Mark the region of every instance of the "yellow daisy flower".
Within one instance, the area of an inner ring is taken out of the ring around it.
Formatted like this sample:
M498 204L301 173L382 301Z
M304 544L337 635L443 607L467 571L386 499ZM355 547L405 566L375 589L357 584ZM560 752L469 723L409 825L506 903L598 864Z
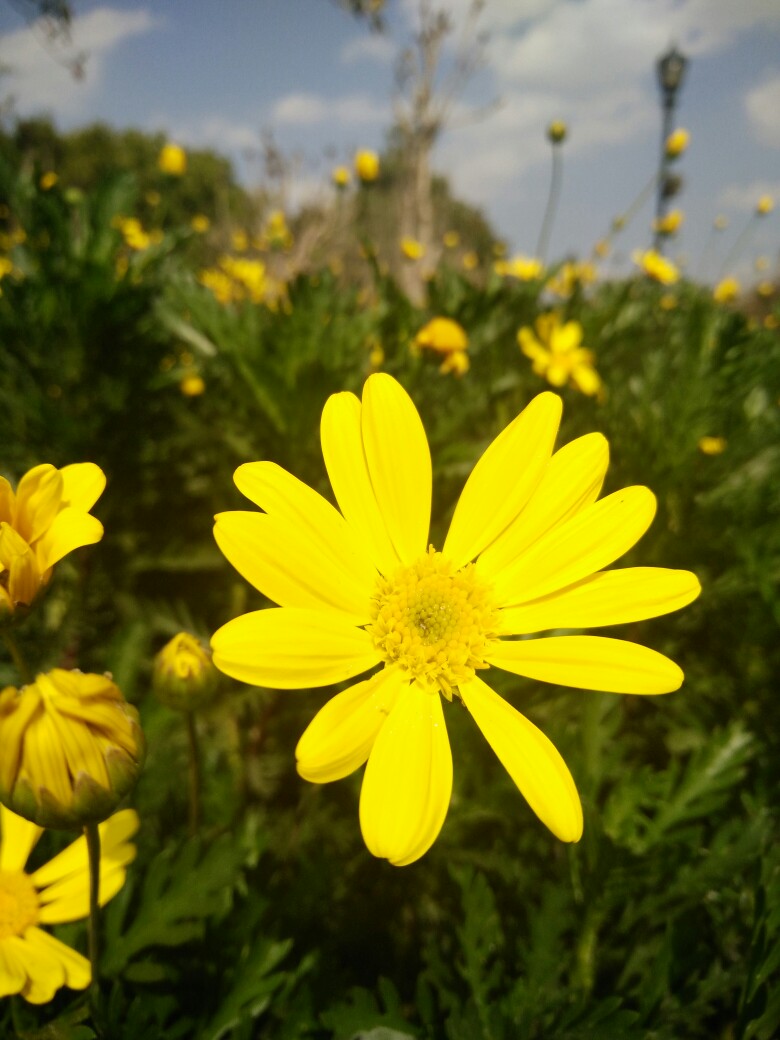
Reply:
M328 701L308 726L295 749L300 776L317 783L340 779L366 763L360 801L360 823L369 852L396 865L409 864L427 852L444 823L452 788L452 760L442 704L455 696L464 704L536 814L563 841L578 841L582 831L582 809L573 779L553 744L528 720L478 676L491 665L535 680L611 692L657 694L676 690L684 680L679 666L661 654L629 641L585 635L518 638L533 633L636 621L677 609L697 597L700 583L690 572L648 568L602 571L635 544L651 523L657 503L647 487L627 487L597 502L608 462L608 442L598 433L580 437L552 455L562 407L561 398L549 392L537 396L485 451L465 485L441 552L429 545L433 471L425 430L411 398L394 378L382 373L368 377L361 400L349 392L330 396L323 411L320 442L338 508L271 461L243 464L235 473L237 488L264 512L226 512L216 516L215 539L227 558L249 582L280 606L251 612L226 623L212 638L215 666L239 681L292 690L323 686L373 672Z
M6 478L0 477L0 618L7 611L13 612L18 606L29 606L39 591L51 579L53 566L74 549L98 542L103 536L103 525L89 513L105 487L105 474L94 463L80 463L57 469L48 463L36 466L23 476L15 493Z
M43 830L0 805L0 998L19 994L32 1004L48 1003L62 986L84 990L91 982L91 968L88 959L39 927L81 920L89 916L89 872L86 840L82 836L47 863L30 874L25 871L26 863ZM123 810L100 825L101 855L99 902L103 905L116 895L124 884L127 865L135 859L136 850L129 840L138 830L138 816L133 810Z
M363 183L370 183L374 181L378 178L380 169L379 159L378 154L372 151L363 149L356 152L354 159L354 168L357 176Z
M186 172L187 166L187 155L184 149L179 145L170 141L164 145L159 154L158 159L158 167L164 173L170 176L177 177L181 176Z
M581 346L583 331L581 324L573 320L562 324L558 315L554 313L539 315L535 324L537 332L526 326L518 331L518 343L523 353L532 360L534 373L543 377L553 386L560 387L570 383L586 395L596 395L601 388L602 382L594 367L594 354Z
M741 287L739 281L735 278L730 276L723 279L713 288L713 297L716 302L723 303L733 302L739 295Z
M425 254L425 248L422 243L411 237L404 237L400 239L399 247L402 253L405 258L414 261L422 258Z
M680 275L677 267L671 262L654 250L648 250L644 252L638 251L633 254L634 263L640 267L647 276L665 285L675 284L679 279Z
M678 157L687 149L690 139L690 135L688 131L679 127L671 133L666 140L665 147L665 154L668 159L674 159Z
M444 317L435 317L428 322L418 331L413 342L417 348L427 348L446 355L452 352L465 352L468 348L468 338L466 332L460 324L452 319Z

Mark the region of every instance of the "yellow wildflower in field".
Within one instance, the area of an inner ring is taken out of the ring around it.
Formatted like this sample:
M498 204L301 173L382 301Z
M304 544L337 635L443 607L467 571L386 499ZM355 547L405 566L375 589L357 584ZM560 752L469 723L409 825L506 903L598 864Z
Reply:
M375 181L379 175L379 157L375 152L368 150L360 150L355 154L354 163L354 167L356 175L362 182L367 183Z
M756 287L756 291L758 295L764 298L768 298L774 295L776 291L776 287L770 280L762 280Z
M0 806L0 998L19 995L33 1005L50 1002L63 985L76 990L86 989L91 980L91 966L86 958L44 930L39 925L57 925L85 919L89 914L89 871L86 841L82 836L44 865L29 873L25 870L26 864L42 833L43 829ZM129 839L138 831L138 815L132 810L123 810L98 827L101 843L99 902L102 906L116 895L124 885L127 865L135 859L136 849Z
M605 259L609 254L611 250L611 245L608 239L601 239L596 242L593 250L596 256L597 256L601 259Z
M206 386L205 382L201 376L196 373L187 373L181 380L179 384L179 388L182 395L188 397L200 396L205 392Z
M661 309L665 311L669 311L675 309L678 304L678 298L672 293L665 293L660 298L658 302Z
M758 216L769 215L773 210L775 205L774 200L771 195L765 194L760 197L756 206L756 213Z
M654 250L648 250L644 252L635 252L632 259L643 271L648 276L664 285L675 284L679 279L679 271L675 265Z
M8 275L14 273L14 265L10 258L5 256L0 256L0 281Z
M468 348L468 337L462 326L451 318L437 317L429 321L417 334L413 343L416 348L427 348L445 356L439 370L444 374L452 372L460 377L469 369Z
M732 302L738 297L741 288L738 280L733 277L726 277L719 282L715 287L713 291L713 297L716 302L723 303Z
M690 135L688 131L684 129L678 128L671 133L666 140L665 149L666 158L674 159L680 156L687 149L690 139Z
M41 464L28 471L21 479L15 492L6 478L0 476L0 616L31 604L40 590L49 582L55 565L65 556L77 548L98 542L103 537L103 525L89 513L105 487L105 474L94 463L78 463L59 469L49 464Z
M335 168L332 172L331 177L334 184L337 188L342 189L346 188L349 184L351 179L351 174L348 168L342 165Z
M236 229L231 232L231 238L232 248L237 252L246 252L249 247L249 238L245 230L241 229Z
M663 235L670 236L676 234L684 222L684 215L682 211L678 209L674 209L662 217L653 221L653 230Z
M593 264L586 262L575 262L567 261L561 267L556 274L547 284L546 289L565 299L569 298L577 287L593 283L597 277L597 270Z
M366 764L360 799L360 824L370 853L401 866L423 856L440 832L450 803L453 773L443 705L457 698L468 710L536 814L564 842L580 839L583 812L572 776L551 741L480 678L491 665L540 682L620 693L659 694L678 689L684 675L666 656L627 640L585 635L520 638L535 633L633 622L673 611L692 601L701 590L694 574L684 571L637 567L604 571L640 539L653 520L657 500L646 487L628 487L597 501L608 463L608 442L598 433L581 437L552 454L562 410L561 399L550 391L537 396L485 451L465 484L441 552L430 545L432 466L426 435L413 401L397 381L382 373L368 377L361 400L349 392L332 395L325 404L320 429L324 460L339 508L273 462L248 463L235 472L236 487L264 512L226 512L216 516L215 539L227 558L259 591L281 606L254 611L229 621L211 638L216 666L241 682L282 689L306 689L365 676L327 702L307 727L296 748L298 772L318 784L339 779Z
M581 346L583 331L582 327L576 320L562 324L558 314L552 312L538 316L535 324L536 332L528 327L522 327L518 333L518 343L523 353L532 360L534 373L543 377L553 386L561 387L569 383L585 394L591 396L598 393L602 385L601 380L594 367L594 354Z
M135 785L144 758L145 746L136 710L125 701L121 692L108 676L55 669L19 689L7 687L0 692L0 747L4 748L0 768L0 803L42 827L66 829L106 819Z
M729 223L728 218L724 215L717 215L713 222L713 226L714 230L718 231L722 231L727 228Z
M444 233L442 241L444 245L447 249L455 249L460 243L460 235L457 231L451 230Z
M150 236L144 229L141 223L137 218L131 217L116 217L114 223L121 233L127 246L135 251L144 251L152 244L152 240Z
M425 254L425 248L422 243L410 237L403 237L400 241L399 246L401 251L405 258L414 261L421 259Z
M198 282L210 291L217 301L224 305L233 302L235 285L233 281L225 271L217 268L208 268L200 271L197 278Z
M543 263L539 259L518 255L507 260L497 260L494 264L494 271L501 276L512 277L522 281L536 280L542 276L544 269Z
M164 145L158 157L158 166L161 171L167 175L177 177L181 176L186 172L187 166L187 156L185 151L180 145L170 142Z
M445 374L451 373L459 377L463 376L469 369L470 365L469 357L467 351L452 351L445 355L444 359L439 367L440 373Z
M780 319L774 314L766 314L763 320L763 326L768 330L776 330L780 325Z
M210 229L210 220L205 214L195 214L191 220L190 225L193 231L199 234L205 234Z
M472 251L467 251L462 257L461 263L464 269L468 271L475 270L479 264L479 258L476 252Z
M272 211L269 215L265 225L264 233L271 248L280 249L290 249L293 243L293 236L288 226L285 214L283 210L278 209Z
M771 261L769 257L765 255L758 255L754 261L754 270L761 272L769 269Z
M707 455L716 455L721 454L726 450L727 442L725 438L713 436L702 436L698 442L698 447L701 452Z
M547 128L547 136L552 144L558 144L564 141L568 132L567 124L560 120L555 120L550 123Z
M59 179L58 174L53 171L47 171L42 174L39 181L39 186L42 191L49 191L56 185Z

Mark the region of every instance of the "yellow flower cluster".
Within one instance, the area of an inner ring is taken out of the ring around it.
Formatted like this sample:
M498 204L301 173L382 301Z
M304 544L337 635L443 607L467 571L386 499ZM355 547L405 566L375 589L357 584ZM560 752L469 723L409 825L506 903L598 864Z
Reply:
M494 267L495 273L501 276L510 277L523 281L535 280L542 276L544 269L543 263L538 259L518 255L506 260L495 260Z
M113 222L122 235L126 245L134 251L144 251L154 244L158 244L162 241L163 233L159 228L149 232L145 231L140 221L134 217L117 216Z
M589 396L597 395L602 388L602 382L594 366L594 354L581 346L583 334L582 326L576 320L562 323L557 313L551 312L539 316L535 323L535 330L528 327L522 327L518 333L518 343L523 353L531 359L534 373L543 377L555 388L569 384Z
M564 299L568 299L578 287L593 283L597 277L597 269L592 263L567 261L561 267L555 275L546 285L547 290Z
M218 266L201 270L198 276L198 282L210 290L219 303L226 304L248 300L253 303L274 303L279 297L282 291L281 285L273 279L269 278L266 266L262 260L224 255L218 260Z

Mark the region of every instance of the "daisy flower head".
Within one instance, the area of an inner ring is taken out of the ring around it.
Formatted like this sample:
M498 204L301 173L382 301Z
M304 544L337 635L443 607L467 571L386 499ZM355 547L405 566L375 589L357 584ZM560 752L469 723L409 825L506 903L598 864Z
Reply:
M320 428L323 455L338 508L272 461L243 464L234 475L239 490L263 511L224 512L216 517L215 538L226 557L248 581L280 606L247 613L223 625L212 637L215 666L238 680L265 687L302 689L361 678L325 703L301 737L296 750L298 772L317 783L338 780L365 764L358 814L368 851L397 865L412 863L430 849L444 822L452 791L453 768L444 707L456 697L463 703L535 813L564 842L578 841L584 821L573 777L550 740L481 677L493 666L537 681L619 693L658 694L678 689L684 676L678 666L660 653L626 640L586 635L524 637L549 631L632 622L678 609L696 597L700 584L690 572L652 568L605 569L636 543L652 522L656 499L646 487L628 487L597 501L608 463L607 440L593 432L553 452L563 404L551 391L538 395L486 449L465 484L441 551L429 544L432 491L431 457L422 421L409 395L393 377L380 373L368 377L361 399L350 393L335 393L325 404Z
M525 326L520 329L517 336L520 349L532 362L533 371L547 380L550 385L560 388L568 383L587 396L597 395L603 384L594 366L595 358L592 352L582 346L583 330L578 321L561 322L558 313L550 312L537 317L534 329Z
M90 963L85 957L44 930L40 925L54 925L86 919L89 914L89 872L86 839L82 836L44 865L30 873L24 868L43 830L0 805L0 998L17 994L34 1004L48 1003L62 986L84 990L91 981ZM126 878L126 867L135 857L135 847L129 840L138 830L138 816L133 810L123 810L99 825L101 848L99 903L103 905L119 892Z

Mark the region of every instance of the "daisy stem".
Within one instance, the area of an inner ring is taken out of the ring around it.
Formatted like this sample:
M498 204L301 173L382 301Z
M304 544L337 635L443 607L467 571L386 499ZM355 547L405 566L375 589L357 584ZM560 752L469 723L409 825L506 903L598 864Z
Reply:
M742 252L754 228L755 220L751 217L731 247L721 265L718 277L718 281L731 272L731 268Z
M537 246L536 255L541 261L546 262L546 256L553 222L557 208L560 195L562 175L562 163L559 143L552 143L552 170L549 195Z
M92 973L92 979L90 989L90 1002L93 1020L97 1027L100 1020L99 1005L100 990L99 981L100 940L99 933L99 900L101 841L97 823L87 823L84 828L87 845L89 866L89 904L90 910L88 922L88 950Z
M7 629L3 628L2 633L3 640L9 652L15 666L20 675L21 679L24 684L30 684L33 680L32 673L20 651L16 642Z
M191 835L196 836L199 830L201 811L201 778L200 757L194 712L186 712L186 720L189 750L189 827Z

